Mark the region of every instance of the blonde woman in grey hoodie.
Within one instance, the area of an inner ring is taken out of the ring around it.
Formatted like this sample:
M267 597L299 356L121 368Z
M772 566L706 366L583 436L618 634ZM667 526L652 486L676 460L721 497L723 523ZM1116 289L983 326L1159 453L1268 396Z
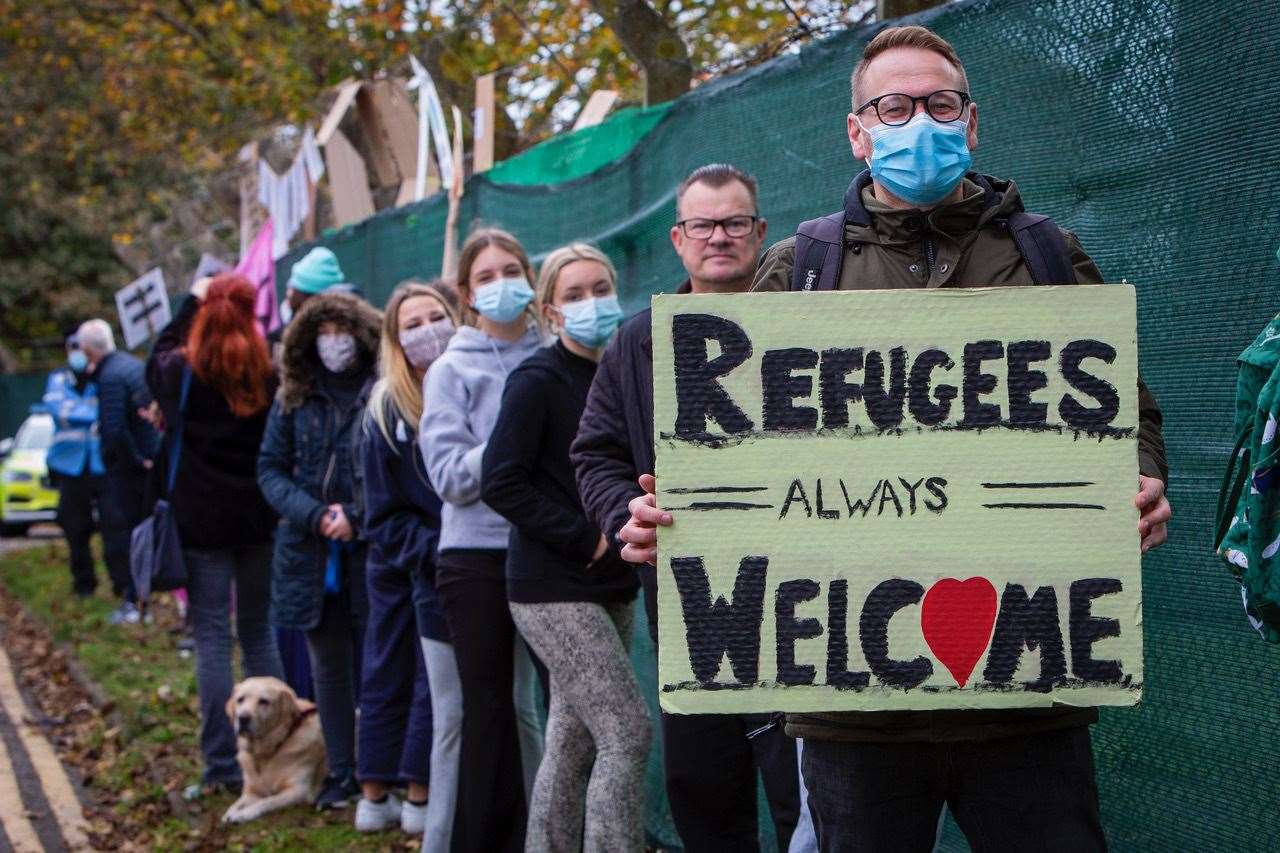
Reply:
M531 286L533 271L525 251L512 235L497 229L482 229L471 234L460 251L457 286L464 308L464 324L427 372L419 440L430 480L444 502L435 585L448 624L462 686L463 722L452 849L482 853L524 850L527 798L541 753L541 735L532 704L518 710L513 691L524 701L532 696L532 659L513 623L507 603L505 564L510 525L481 501L481 460L499 411L503 389L510 372L545 343Z

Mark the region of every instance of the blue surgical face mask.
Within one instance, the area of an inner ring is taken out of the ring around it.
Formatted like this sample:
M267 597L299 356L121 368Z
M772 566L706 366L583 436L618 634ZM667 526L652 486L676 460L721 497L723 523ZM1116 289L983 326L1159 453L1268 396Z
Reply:
M594 297L557 306L564 319L564 331L571 339L588 348L595 349L603 346L609 339L620 325L623 314L615 294L601 297Z
M508 323L514 321L534 299L534 293L524 276L500 279L475 288L474 293L474 306L477 312L489 320L500 323Z
M968 121L939 122L922 111L903 126L877 125L867 129L872 141L870 168L873 177L893 194L910 203L920 205L934 204L947 196L963 178L972 161L967 142Z
M67 360L70 367L75 373L82 373L88 368L88 359L86 355L83 351L77 349L72 351L68 355Z

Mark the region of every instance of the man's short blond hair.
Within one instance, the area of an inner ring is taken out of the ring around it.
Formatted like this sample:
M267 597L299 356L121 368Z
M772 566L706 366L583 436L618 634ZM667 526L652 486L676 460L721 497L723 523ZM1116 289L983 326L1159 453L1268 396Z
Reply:
M903 47L917 48L932 51L943 57L960 73L963 91L968 92L967 76L957 53L950 43L927 28L913 25L885 29L878 34L866 45L861 59L854 69L850 80L852 107L855 111L863 102L860 87L868 65L879 55L891 49Z

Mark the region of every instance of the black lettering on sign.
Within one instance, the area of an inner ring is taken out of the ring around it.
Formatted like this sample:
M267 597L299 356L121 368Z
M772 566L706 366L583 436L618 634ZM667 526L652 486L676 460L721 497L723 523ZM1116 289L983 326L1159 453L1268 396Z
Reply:
M817 427L818 413L816 408L809 406L795 406L792 401L797 398L809 398L813 389L813 377L806 375L796 376L793 371L812 369L818 365L818 353L801 347L765 351L761 364L761 376L763 395L763 429L768 430L812 430Z
M797 604L815 599L820 591L819 583L810 579L798 579L782 582L778 587L775 601L777 682L786 685L813 684L815 675L815 667L810 664L799 665L795 663L795 644L796 640L816 638L822 634L822 626L817 618L795 619L795 608Z
M822 481L820 477L816 482L816 499L817 514L819 518L828 519L840 519L840 514L838 509L824 509L822 485Z
M886 479L882 481L882 488L879 506L877 511L877 515L883 515L887 502L892 501L898 517L903 516L903 507L890 481Z
M863 368L863 350L859 348L849 349L829 349L822 352L819 374L820 394L823 428L834 428L847 427L849 422L848 403L862 400L862 384L845 382L848 373Z
M848 649L847 626L848 598L848 581L844 579L830 581L828 592L828 632L826 674L826 684L840 690L863 689L869 685L870 673L865 671L848 672Z
M877 480L865 504L860 497L850 501L849 492L842 478L839 482L848 509L849 517L853 518L855 513L860 511L862 516L865 517L875 501L880 488L884 481Z
M879 681L887 686L905 689L917 687L933 673L932 661L922 655L910 661L897 661L888 656L888 627L890 619L902 608L919 603L924 593L923 586L913 581L902 579L891 579L882 582L873 589L865 601L860 619L859 632L862 649L870 669Z
M1044 426L1047 421L1047 404L1032 401L1031 394L1048 386L1048 377L1043 371L1029 369L1030 363L1048 360L1050 356L1050 344L1046 341L1019 341L1009 343L1007 348L1009 408L1009 423L1015 426Z
M681 604L692 670L699 683L708 684L714 681L723 658L727 654L734 677L741 684L752 684L758 680L759 649L768 558L763 556L742 557L735 581L732 604L720 596L712 604L709 580L702 557L675 557L670 562Z
M806 517L812 517L812 508L804 489L801 479L796 478L789 487L788 492L779 516L779 519L785 518L793 502L797 501L801 503L805 511Z
M943 422L949 414L952 402L958 394L958 389L951 385L939 385L930 393L931 374L935 367L950 370L954 368L955 364L946 352L936 349L929 349L919 354L913 363L909 381L909 408L912 415L921 425L930 426Z
M933 494L937 500L936 502L926 499L924 502L926 508L935 513L941 513L947 506L947 497L944 490L948 484L945 478L934 476L927 479L925 483L925 488Z
M1080 579L1072 583L1070 588L1069 623L1073 674L1087 682L1119 683L1124 679L1120 663L1114 660L1095 660L1092 656L1092 645L1099 640L1120 635L1120 622L1116 619L1091 616L1091 603L1093 599L1122 591L1121 580L1109 578Z
M1004 346L1000 341L987 340L965 344L963 360L963 411L962 426L976 428L999 425L1000 419L999 405L982 402L982 397L994 391L998 383L996 375L982 372L982 361L1000 359L1004 353Z
M1101 341L1085 339L1073 341L1065 346L1060 355L1061 374L1073 388L1094 398L1099 404L1095 407L1086 407L1070 394L1063 395L1058 406L1060 416L1072 428L1084 430L1097 430L1110 424L1119 413L1119 396L1114 386L1102 379L1083 370L1080 365L1085 358L1096 358L1110 365L1117 356L1115 348Z
M674 368L677 402L676 435L682 437L698 436L706 431L708 419L715 420L728 433L750 432L754 424L733 400L717 380L745 362L752 355L752 345L744 330L736 324L718 316L702 314L679 314L673 317L672 326ZM708 358L707 343L710 339L717 341L722 352L714 358Z
M916 494L917 490L924 482L924 478L918 479L914 484L910 483L904 478L898 476L898 480L908 492L909 498L909 514L913 516L916 512L917 506Z
M865 376L863 391L868 415L875 426L882 430L894 429L900 426L903 418L903 407L906 394L906 350L902 347L896 347L890 351L890 376L887 388L885 384L883 356L877 350L866 353Z
M1056 593L1052 586L1041 586L1030 599L1022 585L1009 583L1004 590L983 677L988 683L1005 685L1011 682L1024 649L1040 650L1041 673L1038 679L1025 685L1029 691L1047 692L1066 679L1066 666Z

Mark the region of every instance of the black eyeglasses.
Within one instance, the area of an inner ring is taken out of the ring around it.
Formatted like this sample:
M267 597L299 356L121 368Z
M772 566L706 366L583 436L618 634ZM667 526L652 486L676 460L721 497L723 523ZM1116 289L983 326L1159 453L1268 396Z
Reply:
M752 215L740 215L718 220L698 218L691 218L679 221L675 224L680 227L687 238L701 240L710 239L714 233L716 226L721 226L728 237L743 237L749 235L760 217Z
M971 101L969 94L956 90L938 90L928 95L918 97L900 93L889 93L869 100L855 111L855 115L859 115L869 108L874 108L880 122L889 126L900 126L906 124L914 116L916 103L924 103L927 113L938 122L948 122L958 120L963 113L965 105Z

